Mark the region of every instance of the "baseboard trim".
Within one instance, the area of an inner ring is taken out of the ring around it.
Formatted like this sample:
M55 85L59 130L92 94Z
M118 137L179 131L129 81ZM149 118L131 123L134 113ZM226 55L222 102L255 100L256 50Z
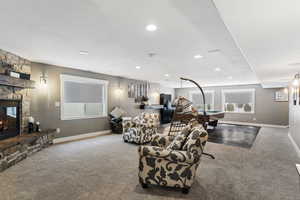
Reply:
M298 145L296 143L293 138L290 134L290 131L288 134L288 137L290 140L298 156L300 159L300 149Z
M253 123L244 122L230 121L220 121L220 123L224 123L233 124L242 125L257 126L265 127L280 128L287 128L289 127L288 125L284 126L286 125L279 125L269 124Z
M63 143L75 141L85 139L99 136L104 135L110 134L111 132L111 130L103 130L105 131L101 131L89 133L83 134L72 136L65 137L59 138L54 139L53 142L54 144L58 144Z

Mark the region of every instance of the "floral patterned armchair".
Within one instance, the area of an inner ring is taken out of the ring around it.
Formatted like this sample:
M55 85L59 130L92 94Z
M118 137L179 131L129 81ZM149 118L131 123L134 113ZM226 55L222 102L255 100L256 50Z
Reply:
M208 134L200 124L194 126L188 125L181 133L176 136L169 136L157 135L152 139L151 144L153 146L141 146L138 148L139 156L139 180L143 188L147 188L148 185L156 185L172 187L181 188L183 193L188 193L191 186L192 186L204 147L208 138Z
M159 126L159 114L157 113L143 113L138 116L132 119L123 119L122 126L123 124L123 140L126 142L132 142L138 144L143 144L151 141L153 135L156 134Z

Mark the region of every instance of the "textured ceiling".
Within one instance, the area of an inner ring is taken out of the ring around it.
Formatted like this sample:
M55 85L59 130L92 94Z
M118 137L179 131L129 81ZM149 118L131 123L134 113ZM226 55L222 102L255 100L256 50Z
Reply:
M213 2L209 0L147 0L129 0L125 1L115 0L51 0L46 1L26 0L9 0L1 2L0 12L1 26L0 48L11 51L34 61L126 77L162 83L164 86L176 87L180 86L179 76L184 76L194 79L203 85L221 85L257 83L256 75L248 64L233 40L218 12ZM156 24L158 28L156 32L147 32L144 27L149 23ZM89 55L79 55L79 51L88 51ZM201 54L204 58L198 59L192 58L197 54ZM155 56L149 57L148 53L155 53ZM215 69L220 67L221 71L216 73ZM138 65L142 68L138 70L134 67ZM229 12L226 7L224 12ZM169 73L169 77L164 76Z

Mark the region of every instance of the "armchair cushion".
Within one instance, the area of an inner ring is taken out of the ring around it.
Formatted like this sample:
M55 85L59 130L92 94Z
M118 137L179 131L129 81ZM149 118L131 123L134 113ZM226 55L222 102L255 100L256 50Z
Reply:
M174 140L175 136L168 136L164 134L158 134L154 135L152 139L150 144L151 146L166 147Z
M186 163L193 164L197 163L199 160L199 156L192 154L186 151L178 151L168 150L161 147L147 146L140 146L138 150L141 157L142 156L159 158L163 158L162 159L174 162L182 162Z

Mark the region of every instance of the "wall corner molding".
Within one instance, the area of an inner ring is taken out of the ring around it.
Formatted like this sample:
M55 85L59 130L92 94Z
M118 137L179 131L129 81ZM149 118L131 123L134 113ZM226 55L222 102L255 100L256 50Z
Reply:
M290 140L299 158L300 158L300 149L298 145L296 143L293 138L290 134L290 132L288 132L288 137Z

